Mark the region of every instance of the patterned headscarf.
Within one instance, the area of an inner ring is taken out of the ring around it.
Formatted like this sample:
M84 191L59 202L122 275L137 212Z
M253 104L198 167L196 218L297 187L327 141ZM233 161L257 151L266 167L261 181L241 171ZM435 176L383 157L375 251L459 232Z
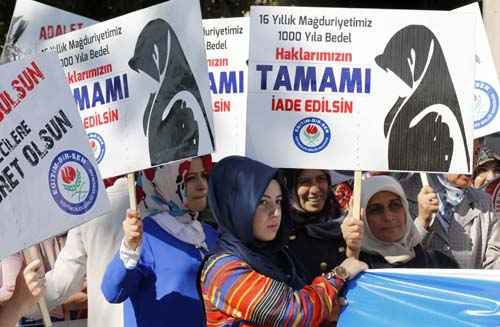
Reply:
M462 189L455 186L448 182L446 174L428 174L428 178L430 185L438 196L439 202L439 208L436 217L446 233L448 232L450 224L453 219L454 209L456 207L462 202L466 195L467 189Z
M142 215L156 213L166 211L175 217L182 216L188 211L186 205L187 198L186 191L186 177L189 172L192 159L177 161L169 164L147 169L139 173L136 190L139 210ZM201 156L202 163L206 173L209 173L212 167L211 155Z
M497 153L486 144L481 144L479 152L475 161L473 176L475 178L479 173L482 167L481 166L485 165L492 162L496 163L496 167L500 166L500 155ZM491 183L497 179L498 179L498 173L495 178L491 180L484 180L484 181L480 188L488 192L488 188L489 188Z
M138 209L142 217L150 216L156 222L165 230L175 237L187 243L193 244L198 247L204 247L205 237L201 223L196 218L199 213L190 211L187 209L186 179L193 159L188 159L145 170L139 173L136 190L137 194ZM212 166L211 155L201 157L205 171L209 173Z

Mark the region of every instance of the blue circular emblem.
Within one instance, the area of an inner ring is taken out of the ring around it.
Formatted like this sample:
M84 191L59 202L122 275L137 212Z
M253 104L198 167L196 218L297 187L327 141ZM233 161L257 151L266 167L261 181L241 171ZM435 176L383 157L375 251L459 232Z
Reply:
M481 128L487 125L494 119L498 112L499 108L499 100L498 95L495 89L488 83L476 80L475 83L474 102L475 100L475 111L474 128L477 129Z
M104 156L105 152L106 149L105 144L103 137L99 134L94 132L88 134L89 142L92 150L93 150L95 157L97 163L99 164L102 160Z
M78 151L71 150L67 150L58 154L53 160L50 166L48 177L49 188L53 198L60 208L64 211L72 215L81 215L89 211L93 206L97 198L98 192L98 179L97 174L90 160Z
M305 152L310 153L316 153L321 151L329 144L331 137L331 132L329 126L322 120L318 118L312 117L308 117L299 121L295 126L293 130L293 138L294 142L299 149Z

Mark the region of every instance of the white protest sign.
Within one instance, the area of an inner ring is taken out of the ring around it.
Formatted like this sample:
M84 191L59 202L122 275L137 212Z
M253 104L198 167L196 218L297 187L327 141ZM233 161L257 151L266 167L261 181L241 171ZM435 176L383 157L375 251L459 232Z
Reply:
M199 2L195 0L173 0L168 2L122 16L45 42L42 46L42 51L48 48L57 51L64 68L85 128L95 151L101 174L106 178L144 169L161 164L185 158L207 154L213 151L214 141L210 94L208 86L208 75Z
M498 92L500 91L500 87L492 55L478 2L453 10L456 12L468 12L474 14L476 18L476 25L475 29L476 37L475 70L474 110L474 137L477 138L492 134L500 131L499 98Z
M244 155L245 135L245 126L247 99L247 85L249 37L249 17L236 18L208 19L203 21L204 32L209 73L209 84L212 95L212 107L216 138L216 152L212 154L213 161L218 161L227 156L234 155Z
M96 21L74 14L31 0L17 0L9 29L6 38L6 43L2 53L2 61L13 61L18 59L23 56L35 55L40 42L44 41L63 34L95 24Z
M497 74L500 80L500 38L498 38L500 31L500 2L497 0L482 0L482 10L484 22L491 48L493 59L496 64L497 70Z
M472 119L474 68L474 18L472 14L428 11L405 11L325 8L273 7L255 6L251 11L250 37L249 88L247 118L246 155L276 167L382 171L422 171L464 173L471 171L473 131Z
M30 59L23 59L17 62L0 66L0 211L2 219L0 219L0 258L73 228L109 211L110 207L102 181L78 113L75 109L74 101L66 82L64 74L56 55L45 55Z

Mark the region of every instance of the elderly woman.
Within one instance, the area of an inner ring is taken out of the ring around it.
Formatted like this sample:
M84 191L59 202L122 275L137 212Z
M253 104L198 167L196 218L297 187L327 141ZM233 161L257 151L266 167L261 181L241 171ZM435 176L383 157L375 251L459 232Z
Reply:
M364 269L366 265L354 259L347 259L334 269L323 276L318 276L308 285L294 263L293 253L287 250L289 217L286 195L276 169L244 157L227 157L218 163L212 173L209 186L209 204L220 227L222 233L215 253L205 261L200 277L200 285L204 301L208 326L318 326L325 322L335 320L340 307L338 295L345 281Z
M141 200L140 208L143 213L147 211L147 216L142 223L138 212L129 209L123 225L124 237L121 248L107 268L102 284L102 290L105 297L109 302L116 303L124 302L124 316L125 326L204 326L204 317L202 303L197 290L197 273L203 257L214 247L217 235L211 227L200 223L197 219L198 213L206 207L208 186L207 177L211 162L209 158L203 157L174 163L152 170L147 170L140 176L138 183L142 188L138 195Z
M471 187L472 179L469 175L448 174L450 175L429 175L429 181L433 191L431 201L439 201L434 220L429 212L426 218L424 246L428 249L442 251L457 261L460 268L475 269L500 269L500 223L498 214L493 209L490 198L485 192Z
M364 221L357 222L350 216L346 218L342 226L343 232L349 247L356 252L361 244L360 260L366 262L370 268L457 268L457 263L443 254L436 251L428 252L419 244L422 238L421 233L417 228L410 214L405 194L401 186L397 180L389 176L373 176L362 182L361 206L363 210ZM356 237L352 237L353 233L357 233ZM358 228L363 228L362 233Z
M289 169L285 171L287 186L290 193L291 215L291 221L292 225L289 240L290 251L296 256L299 264L303 267L306 282L310 283L315 277L332 269L337 266L346 258L345 251L345 243L340 229L341 219L341 211L332 189L330 174L324 170L302 169Z

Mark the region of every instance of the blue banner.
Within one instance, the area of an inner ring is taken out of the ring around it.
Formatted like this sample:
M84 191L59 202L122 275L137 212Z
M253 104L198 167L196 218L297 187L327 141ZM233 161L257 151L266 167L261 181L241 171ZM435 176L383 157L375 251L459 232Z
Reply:
M370 270L362 274L356 279L348 283L345 296L348 302L340 316L338 326L364 326L368 327L389 326L452 326L456 327L465 326L500 326L500 271L472 270L407 269L382 269L380 270Z

